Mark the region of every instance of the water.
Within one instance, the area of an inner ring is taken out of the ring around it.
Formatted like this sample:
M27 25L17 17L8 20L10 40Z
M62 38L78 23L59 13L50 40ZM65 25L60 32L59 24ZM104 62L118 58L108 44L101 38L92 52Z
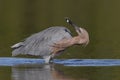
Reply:
M0 79L9 80L118 80L120 79L119 75L120 71L120 59L54 59L53 63L51 64L45 64L43 59L24 58L17 58L3 57L1 58L0 59L0 68L1 74L3 71L3 73L0 77ZM9 77L2 77L4 76L8 75L7 76Z
M55 64L60 64L64 66L81 67L79 66L120 66L120 59L54 59L53 62ZM5 57L1 57L0 60L0 66L13 66L25 64L34 64L32 65L37 64L44 64L44 60L43 59L39 59L25 58L15 58Z

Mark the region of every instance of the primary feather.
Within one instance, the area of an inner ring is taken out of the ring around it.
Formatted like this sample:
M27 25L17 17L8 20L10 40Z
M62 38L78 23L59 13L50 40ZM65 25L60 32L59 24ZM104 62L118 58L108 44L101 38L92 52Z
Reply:
M51 27L44 30L38 33L34 34L27 38L22 42L20 42L12 46L12 47L14 50L12 52L12 56L15 56L21 54L27 54L32 55L45 57L43 56L49 56L52 52L52 44L53 46L55 42L56 43L61 40L65 38L67 39L72 38L71 33L69 30L69 29L66 28L61 26L57 26L55 27Z

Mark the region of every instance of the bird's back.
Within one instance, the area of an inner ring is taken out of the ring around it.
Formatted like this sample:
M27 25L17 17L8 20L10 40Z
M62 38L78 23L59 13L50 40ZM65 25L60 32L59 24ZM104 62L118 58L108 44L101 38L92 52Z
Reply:
M43 56L47 55L46 56L51 54L52 52L52 45L55 45L53 44L65 38L70 38L72 37L69 30L67 28L60 26L56 26L58 27L51 27L44 30L38 33L34 34L27 38L22 42L18 43L12 46L14 47L11 48L15 48L14 49L12 53L12 56L15 56L19 54L26 54L38 56Z

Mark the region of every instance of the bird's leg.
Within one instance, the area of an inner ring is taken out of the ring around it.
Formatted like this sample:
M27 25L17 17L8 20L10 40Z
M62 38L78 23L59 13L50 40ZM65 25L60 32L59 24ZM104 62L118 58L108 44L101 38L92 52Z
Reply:
M54 54L50 54L52 55L46 56L43 57L45 61L45 63L53 63L53 60Z
M45 61L45 63L50 63L51 59L52 59L51 56L52 55L48 56L45 56L43 57Z

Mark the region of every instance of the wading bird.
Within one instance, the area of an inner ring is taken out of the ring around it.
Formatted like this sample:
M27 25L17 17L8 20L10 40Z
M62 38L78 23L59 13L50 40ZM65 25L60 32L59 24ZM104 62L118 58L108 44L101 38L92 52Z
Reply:
M75 24L68 18L66 18L66 22L73 26L75 29L78 35L73 37L72 38L70 30L65 27L61 26L57 26L48 28L38 33L34 34L27 38L22 42L20 42L10 47L13 48L12 55L13 56L15 56L21 54L25 55L26 54L30 55L41 56L43 59L44 57L45 63L48 63L52 61L52 60L55 56L60 54L64 52L65 49L73 45L82 44L87 45L89 42L89 35L87 31L83 28L79 27Z

